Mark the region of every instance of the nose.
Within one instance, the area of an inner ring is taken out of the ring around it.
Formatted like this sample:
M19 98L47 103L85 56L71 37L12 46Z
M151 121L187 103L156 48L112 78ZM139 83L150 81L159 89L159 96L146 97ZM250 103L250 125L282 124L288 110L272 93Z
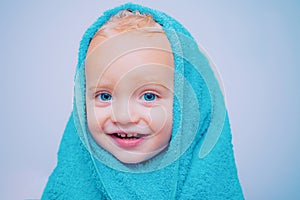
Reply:
M138 115L134 112L134 107L133 102L127 99L121 99L119 100L115 100L112 104L112 112L111 116L112 122L121 124L136 123L137 123L139 119Z

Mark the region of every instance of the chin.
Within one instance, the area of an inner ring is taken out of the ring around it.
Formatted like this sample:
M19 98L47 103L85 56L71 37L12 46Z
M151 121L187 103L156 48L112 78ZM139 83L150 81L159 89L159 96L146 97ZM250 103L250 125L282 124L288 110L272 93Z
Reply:
M119 161L125 164L137 164L142 163L154 157L164 150L166 148L162 148L155 151L148 153L138 153L130 152L123 154L119 155L121 154L114 155Z
M115 155L116 158L121 162L125 164L138 164L143 162L151 158L156 155L151 156L149 155L138 155L134 154L136 155Z

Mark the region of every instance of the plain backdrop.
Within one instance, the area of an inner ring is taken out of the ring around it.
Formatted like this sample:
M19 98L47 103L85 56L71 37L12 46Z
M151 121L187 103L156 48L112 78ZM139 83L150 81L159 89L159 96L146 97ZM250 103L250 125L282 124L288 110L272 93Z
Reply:
M296 0L262 0L229 1L221 0L206 1L200 0L178 0L150 1L132 1L163 11L180 21L206 50L216 64L224 83L233 136L234 149L239 176L246 199L300 199L300 124L300 83L299 79L300 69L300 2ZM1 30L0 45L1 71L0 86L1 132L0 199L39 199L49 176L56 164L56 155L61 137L72 108L73 88L73 80L77 59L78 46L83 33L103 11L116 6L127 1L73 0L16 1L0 0L0 24Z

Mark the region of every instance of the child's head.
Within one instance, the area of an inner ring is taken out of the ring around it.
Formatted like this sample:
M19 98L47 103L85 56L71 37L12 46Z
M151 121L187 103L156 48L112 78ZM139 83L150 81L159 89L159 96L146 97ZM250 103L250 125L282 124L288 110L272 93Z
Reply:
M113 155L122 162L127 163L137 163L142 162L156 155L167 147L171 138L173 115L172 111L173 105L173 97L174 67L172 51L169 41L161 26L153 20L151 16L143 15L139 13L135 13L125 10L112 17L108 22L99 29L90 43L86 59L86 104L87 120L90 133L98 144Z

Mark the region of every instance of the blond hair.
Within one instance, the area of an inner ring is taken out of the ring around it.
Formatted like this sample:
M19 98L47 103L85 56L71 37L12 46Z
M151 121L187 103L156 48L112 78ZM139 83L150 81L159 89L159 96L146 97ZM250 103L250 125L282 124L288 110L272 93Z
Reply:
M154 33L164 33L164 32L162 28L152 17L152 15L148 14L142 14L138 11L133 12L129 10L121 10L115 15L110 18L97 32L94 37L98 36L109 37L111 34L116 33L120 33L125 31L138 30Z
M89 46L87 54L99 44L99 42L103 41L103 38L108 38L112 37L117 34L128 31L137 30L142 32L146 34L147 33L165 33L162 28L162 26L155 21L150 14L142 14L138 11L133 12L129 10L122 10L117 13L117 14L113 16L101 27L98 30L92 39Z

